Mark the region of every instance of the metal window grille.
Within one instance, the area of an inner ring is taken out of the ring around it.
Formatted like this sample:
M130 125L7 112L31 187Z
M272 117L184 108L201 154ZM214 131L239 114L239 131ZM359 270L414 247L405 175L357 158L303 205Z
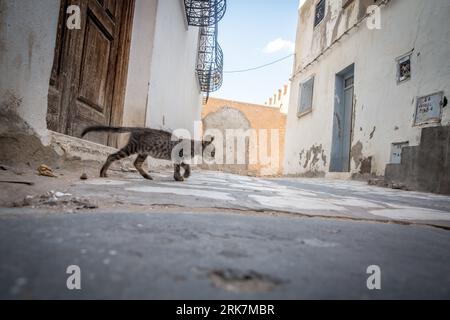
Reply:
M325 11L326 7L325 8L326 0L320 0L317 4L316 6L315 13L314 27L315 27L324 19L325 15Z

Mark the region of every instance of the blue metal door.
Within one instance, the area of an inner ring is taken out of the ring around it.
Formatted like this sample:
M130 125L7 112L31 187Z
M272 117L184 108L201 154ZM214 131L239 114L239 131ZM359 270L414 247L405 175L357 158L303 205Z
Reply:
M330 172L350 172L350 153L352 137L353 119L354 84L354 80L353 67L350 68L336 76L336 87L334 121Z

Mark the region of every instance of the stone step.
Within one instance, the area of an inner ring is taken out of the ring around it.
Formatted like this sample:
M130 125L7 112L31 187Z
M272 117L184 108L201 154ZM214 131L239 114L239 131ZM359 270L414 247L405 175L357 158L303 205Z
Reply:
M450 126L440 127L430 127L422 129L421 142L419 146L407 147L403 148L401 164L390 164L386 165L385 178L387 182L399 182L404 183L410 188L414 190L425 191L446 194L450 194Z
M110 154L116 153L118 150L114 148L85 140L74 137L51 131L49 132L51 139L51 146L58 154L60 156L66 159L74 159L84 161L92 161L100 163L104 163ZM119 162L121 167L126 169L133 168L133 158L124 159Z
M51 131L50 130L51 142L51 146L58 154L60 156L66 159L77 159L83 161L92 161L100 163L104 163L110 154L116 153L118 149L74 137ZM168 161L153 159L147 159L147 166L152 170L158 170L171 168L173 167L172 162ZM134 171L134 161L137 156L131 156L131 157L124 159L113 164L112 168L121 169L125 171ZM197 166L193 166L194 169Z

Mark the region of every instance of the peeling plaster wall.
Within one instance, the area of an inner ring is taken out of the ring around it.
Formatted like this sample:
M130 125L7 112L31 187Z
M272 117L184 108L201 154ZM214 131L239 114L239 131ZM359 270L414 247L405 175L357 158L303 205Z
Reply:
M47 134L46 116L47 112L47 98L56 40L56 34L60 4L60 0L43 0L38 2L31 0L16 1L12 0L0 0L0 107L5 108L13 108L15 113L19 115L40 137L46 145L51 140ZM21 102L11 105L7 101L17 101Z
M362 164L367 171L367 160L372 157L370 172L383 176L387 164L390 160L391 143L408 141L413 146L420 143L421 130L424 126L414 127L413 122L417 97L441 91L448 97L450 93L450 47L447 39L450 39L450 2L446 0L391 0L386 7L381 8L382 30L369 30L364 22L357 28L353 30L331 49L326 52L318 61L301 73L298 73L346 30L365 14L366 7L374 2L366 0L355 1L342 11L340 0L327 0L327 10L324 21L313 31L313 22L316 0L309 0L300 8L296 48L296 59L294 65L294 76L291 83L291 93L287 127L284 172L288 174L299 174L311 172L311 166L304 167L304 160L299 159L302 152L321 145L325 155L330 160L333 126L335 83L335 75L350 65L355 63L355 93L351 161L351 173L360 173ZM315 74L313 105L312 112L300 118L296 117L299 98L299 84ZM412 79L398 86L396 79L396 58L414 49L412 56ZM330 164L318 161L312 169L315 172L328 172ZM450 107L446 106L442 116L442 125L448 125L450 121Z

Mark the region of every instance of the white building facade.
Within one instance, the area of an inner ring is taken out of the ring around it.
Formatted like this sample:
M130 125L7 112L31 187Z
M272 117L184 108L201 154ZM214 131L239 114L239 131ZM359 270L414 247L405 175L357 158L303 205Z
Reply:
M288 113L290 94L290 86L289 84L285 84L284 86L276 91L272 97L265 101L264 105L270 107L277 108L279 109L281 113L286 114Z
M300 8L296 44L296 55L291 82L291 91L286 136L284 174L314 175L324 175L335 172L351 175L361 173L384 175L387 164L401 162L402 147L420 145L422 130L427 127L446 126L450 125L450 107L446 106L450 85L450 19L450 2L446 0L392 0L388 1L356 0L306 0Z

